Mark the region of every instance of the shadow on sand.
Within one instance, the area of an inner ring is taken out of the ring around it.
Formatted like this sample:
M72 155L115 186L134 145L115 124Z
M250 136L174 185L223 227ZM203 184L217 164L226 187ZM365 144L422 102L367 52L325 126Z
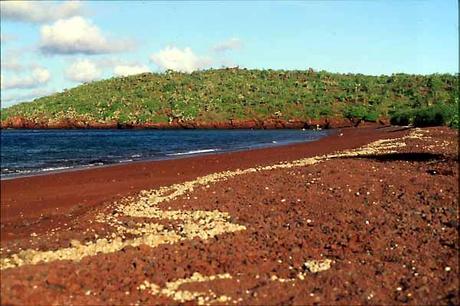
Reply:
M400 153L391 153L375 155L361 155L357 157L343 157L346 159L357 159L355 158L364 159L368 159L382 162L391 161L413 161L417 162L436 161L445 161L451 158L441 154L430 153L418 152L414 152L408 153L402 152Z

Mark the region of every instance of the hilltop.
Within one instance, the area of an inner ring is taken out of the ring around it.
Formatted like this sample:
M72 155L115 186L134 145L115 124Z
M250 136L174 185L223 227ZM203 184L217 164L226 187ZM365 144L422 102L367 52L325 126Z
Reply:
M81 85L53 95L18 104L1 111L2 128L89 128L140 127L163 128L173 127L196 128L217 128L236 127L257 128L290 127L307 127L318 124L325 127L356 125L362 121L383 122L390 120L395 124L436 125L458 126L458 108L459 86L458 76L449 74L416 75L400 74L373 76L358 74L342 74L319 71L252 70L235 68L201 70L190 74L170 71L163 73L146 73L132 76L113 78Z

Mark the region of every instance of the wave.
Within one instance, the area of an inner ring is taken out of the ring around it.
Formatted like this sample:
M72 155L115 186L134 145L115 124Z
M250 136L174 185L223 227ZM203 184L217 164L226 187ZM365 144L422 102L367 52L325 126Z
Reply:
M204 153L207 153L219 151L219 149L202 149L200 150L193 150L184 152L180 152L176 153L167 154L167 156L175 156L188 155Z
M68 166L60 166L58 167L50 167L41 169L39 170L45 172L52 171L61 170L70 169L74 167Z
M72 169L75 167L71 166L58 166L56 167L39 168L33 169L11 169L5 168L7 169L2 169L1 174L1 175L6 177L10 176L23 175L32 174L30 175L39 174L43 172L49 172L63 170Z

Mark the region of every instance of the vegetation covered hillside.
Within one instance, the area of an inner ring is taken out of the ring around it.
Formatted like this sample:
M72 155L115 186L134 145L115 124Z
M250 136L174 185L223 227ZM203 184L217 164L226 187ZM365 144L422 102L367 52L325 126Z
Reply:
M189 74L170 71L163 73L146 73L133 76L108 79L87 84L49 96L40 98L28 103L22 103L2 110L1 117L3 127L16 118L42 123L70 121L91 122L96 124L113 123L128 125L140 125L148 123L170 124L176 122L224 122L230 120L264 120L268 119L304 121L321 118L347 118L360 120L375 121L382 117L391 118L394 123L404 124L411 123L422 125L439 124L458 125L458 108L459 86L458 76L448 74L418 75L396 74L389 76L370 76L359 74L342 74L312 71L254 70L229 68L225 69L199 71Z

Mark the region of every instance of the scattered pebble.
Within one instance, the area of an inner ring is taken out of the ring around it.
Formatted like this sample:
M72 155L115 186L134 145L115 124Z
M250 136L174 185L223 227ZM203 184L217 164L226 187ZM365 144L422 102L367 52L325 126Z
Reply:
M330 269L332 262L333 261L329 259L326 259L322 260L310 260L304 263L304 266L312 273L316 273Z

